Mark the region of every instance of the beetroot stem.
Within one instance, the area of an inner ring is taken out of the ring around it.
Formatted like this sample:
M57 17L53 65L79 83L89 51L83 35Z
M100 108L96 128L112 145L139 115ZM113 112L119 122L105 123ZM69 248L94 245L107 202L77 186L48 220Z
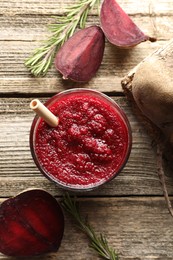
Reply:
M173 217L173 210L171 202L169 198L168 192L167 189L165 180L165 176L163 166L163 154L162 149L160 145L161 144L157 144L157 161L158 175L162 186L163 192L167 205L169 211L172 217Z

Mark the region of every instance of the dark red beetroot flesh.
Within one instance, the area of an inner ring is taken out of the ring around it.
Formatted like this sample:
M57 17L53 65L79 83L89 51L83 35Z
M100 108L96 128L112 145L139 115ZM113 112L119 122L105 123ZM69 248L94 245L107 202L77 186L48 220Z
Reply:
M131 19L124 11L115 0L104 0L104 1L101 8L100 18L101 26L105 35L110 42L115 45L121 48L127 48L132 47L146 40L155 41L156 39L148 36L143 33Z
M20 194L13 198L7 200L1 204L0 211L0 252L6 255L19 257L32 256L38 255L55 251L57 251L60 245L62 239L64 228L64 219L63 214L61 208L55 198L48 193L42 190L29 190Z
M99 68L102 61L104 51L105 43L105 38L103 33L100 27L96 26L93 26L80 30L71 37L67 41L61 48L58 52L55 61L55 65L56 69L62 73L64 79L69 79L80 82L85 82L90 80L95 74Z

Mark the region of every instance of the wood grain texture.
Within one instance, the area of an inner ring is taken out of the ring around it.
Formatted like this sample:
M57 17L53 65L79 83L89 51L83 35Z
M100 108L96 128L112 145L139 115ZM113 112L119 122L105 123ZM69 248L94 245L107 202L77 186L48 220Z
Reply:
M55 10L58 8L59 12L63 10L59 7L63 4L56 1L51 1L49 7L46 1L42 1L31 3L27 1L17 1L15 5L13 1L8 2L10 14L9 16L7 10L3 12L7 2L3 2L1 8L2 15L0 17L0 28L1 32L0 37L0 93L55 93L61 90L62 84L66 87L80 86L80 84L62 81L61 76L53 67L48 73L46 78L33 79L24 65L24 61L32 53L34 49L42 44L40 41L44 40L48 37L49 33L46 25L56 20L46 13L46 11ZM155 43L146 42L141 44L130 50L121 50L114 47L108 43L106 45L105 52L102 64L97 74L90 82L86 84L88 87L97 89L101 91L121 92L122 90L120 84L121 78L130 70L148 55L155 50L162 46L171 37L173 30L173 26L172 17L170 13L166 16L159 12L165 10L161 7L160 11L157 8L164 5L164 9L167 6L161 0L159 5L159 3L148 1L142 4L142 9L132 1L122 1L122 8L123 4L127 9L136 11L142 10L141 15L136 14L133 18L138 25L145 33L156 37L159 40ZM94 15L95 16L89 16L88 25L95 24L99 24L99 17ZM34 13L34 8L41 12L41 17L38 13ZM28 16L22 12L27 8ZM68 0L62 5L69 4ZM166 3L169 8L170 3L166 2Z
M55 15L64 13L66 9L66 5L67 7L75 2L72 0L59 1L53 0L48 1L46 0L5 0L3 1L1 0L1 4L0 13L6 16L11 16L21 14L29 15L27 14L38 15ZM119 0L118 2L121 6L128 14L136 16L137 15L147 15L149 14L154 16L159 15L172 15L173 13L172 4L172 0L148 0L144 1L128 0Z
M130 50L124 50L118 49L111 45L107 43L106 46L102 64L99 70L94 78L89 82L84 84L67 81L62 80L62 76L55 69L53 65L52 68L48 73L46 77L42 78L33 78L30 74L27 69L24 65L24 62L29 55L29 52L39 44L35 43L25 42L5 41L4 43L0 42L1 46L0 59L0 93L26 94L31 93L56 93L64 88L74 87L78 87L82 86L95 89L106 92L122 92L121 84L120 84L122 77L148 55L163 45L167 41L159 41L155 43L145 42Z
M163 199L159 198L147 197L149 198L110 198L80 199L80 209L83 216L87 215L90 222L97 233L103 232L108 239L110 245L112 245L118 252L121 260L173 260L173 241L172 239L173 235L172 220L168 212ZM65 231L61 246L57 253L46 255L48 256L37 257L38 260L45 260L49 259L54 260L68 260L66 259L75 260L95 260L100 259L93 250L88 247L88 241L84 234L79 231L75 225L74 221L65 213ZM4 259L12 260L12 259L0 255L0 259Z
M31 157L29 146L29 133L32 120L34 116L33 112L29 108L29 103L32 99L24 98L8 98L1 98L0 103L0 127L1 131L0 140L0 169L0 192L1 196L7 197L12 195L29 187L40 187L52 192L54 195L58 195L63 192L39 173ZM158 178L157 173L155 149L152 145L152 141L145 131L141 123L137 122L135 117L133 115L130 107L127 103L125 98L121 97L113 97L126 113L130 121L133 135L133 143L131 156L126 166L120 175L112 181L99 189L89 193L88 196L97 195L103 196L106 195L119 195L162 195L161 187ZM168 173L167 182L170 194L173 194L173 182L171 174ZM44 102L46 98L39 98Z
M0 28L1 32L0 37L0 41L6 41L10 40L19 41L36 41L45 40L50 34L48 27L51 23L56 23L56 18L49 16L34 16L30 15L30 16L19 15L17 16L8 17L4 16L0 16ZM140 16L132 17L133 21L147 34L151 36L155 36L159 40L168 40L173 31L173 25L172 16L167 16L161 17L157 15L153 17L154 16ZM98 15L92 16L90 15L87 20L87 26L90 26L94 24L98 25L100 24Z
M68 5L73 3L66 0L64 4L60 1L51 1L48 4L45 0L37 1L13 1L3 1L0 10L0 62L0 93L18 94L35 93L55 93L61 90L63 86L65 87L82 86L80 84L62 81L60 74L55 71L54 65L45 78L33 79L25 66L24 62L30 55L37 46L38 48L41 44L40 40L44 40L48 37L49 33L46 26L56 20L52 16L56 11L56 15L60 15L64 13L64 7L66 3ZM159 40L155 43L145 42L130 50L121 50L114 47L107 42L105 52L102 64L97 74L90 82L85 84L84 86L102 91L113 92L122 92L120 82L122 77L148 55L152 52L160 47L172 37L173 33L173 21L170 6L172 1L144 1L144 3L137 3L134 1L119 1L119 3L132 17L135 23L147 34L154 36ZM99 18L93 11L88 19L88 25L95 24L99 24Z

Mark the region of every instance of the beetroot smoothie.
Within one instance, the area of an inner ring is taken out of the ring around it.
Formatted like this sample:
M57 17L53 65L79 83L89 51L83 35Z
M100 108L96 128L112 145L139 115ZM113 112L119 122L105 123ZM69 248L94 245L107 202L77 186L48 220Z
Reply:
M131 133L128 121L124 114L114 101L99 92L86 89L75 89L62 92L52 98L45 104L51 112L59 117L59 124L56 128L51 127L41 119L36 116L33 122L31 129L30 142L32 154L35 162L38 167L44 175L58 184L68 189L77 190L92 189L106 182L116 176L119 171L123 168L128 158L131 147Z

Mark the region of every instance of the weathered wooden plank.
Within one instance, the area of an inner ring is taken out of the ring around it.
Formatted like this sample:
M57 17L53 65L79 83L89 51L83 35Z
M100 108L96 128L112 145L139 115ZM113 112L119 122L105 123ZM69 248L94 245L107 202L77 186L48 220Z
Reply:
M84 84L67 81L63 81L60 74L55 69L53 65L51 69L48 73L46 77L42 78L33 78L25 67L24 62L33 48L40 45L38 43L22 42L8 41L2 43L0 55L0 93L56 93L64 88L84 86L91 88L97 89L101 91L114 92L122 92L122 90L120 82L123 76L127 74L129 70L130 70L135 66L148 55L163 45L166 41L159 41L155 43L146 42L141 44L130 50L124 50L118 49L108 43L106 45L105 52L101 66L95 77L89 82L84 85Z
M6 16L12 16L20 14L24 14L26 15L30 14L35 15L52 15L61 14L65 12L66 6L72 5L74 2L74 0L70 0L60 1L52 0L48 1L44 0L17 0L19 1L11 0L3 0L5 1L1 1L0 15L1 14L2 14ZM148 0L144 1L128 0L119 0L118 2L121 6L128 14L135 15L140 14L138 15L144 14L142 15L148 14L152 15L152 16L160 14L161 15L173 14L172 5L172 1L170 0L151 0L153 1Z
M0 129L1 133L0 138L0 192L1 196L9 196L29 187L40 187L45 188L50 191L55 195L61 194L61 190L58 188L39 173L31 157L29 146L29 132L32 120L34 116L33 112L29 110L29 103L31 99L25 98L13 98L9 99L5 98L1 98L0 103ZM124 110L129 118L131 124L133 135L133 149L129 160L126 166L120 175L108 184L95 191L89 193L89 195L124 195L140 195L144 194L149 195L161 195L162 193L161 187L157 176L156 157L152 141L145 131L143 127L136 119L127 103L126 99L122 97L113 97ZM173 194L173 182L171 174L168 172L167 181L168 189L170 194ZM40 99L45 102L45 97Z
M172 218L168 212L163 199L149 197L147 198L112 198L80 199L80 209L83 215L88 215L89 220L97 233L103 232L108 239L110 245L112 245L118 252L121 260L173 260L173 239ZM88 241L84 234L79 231L75 225L74 221L70 217L66 215L65 220L65 231L61 246L58 252L56 253L36 258L39 260L55 259L64 260L68 259L75 260L82 260L87 259L94 260L99 259L93 250L88 247ZM0 259L8 259L4 256L0 255Z
M108 78L106 76L99 78L99 76L95 76L90 82L85 84L72 82L68 81L62 81L62 79L57 74L57 77L36 78L0 78L0 96L3 94L8 94L12 95L17 96L17 94L36 94L40 95L41 93L48 94L54 94L69 88L80 87L85 87L101 91L108 92L122 92L121 84L120 83L122 78L113 76L113 75Z
M2 16L0 18L0 31L1 29L0 40L29 41L33 41L37 40L38 41L46 39L50 32L47 30L47 26L52 23L56 23L56 19L50 16L35 16L29 15L31 16L14 16L10 17ZM146 16L133 17L133 21L147 34L151 36L155 36L159 41L159 39L166 40L171 38L173 33L173 21L172 16L166 16L162 17L158 16L154 17ZM99 25L99 16L89 16L88 18L87 27L94 24Z

